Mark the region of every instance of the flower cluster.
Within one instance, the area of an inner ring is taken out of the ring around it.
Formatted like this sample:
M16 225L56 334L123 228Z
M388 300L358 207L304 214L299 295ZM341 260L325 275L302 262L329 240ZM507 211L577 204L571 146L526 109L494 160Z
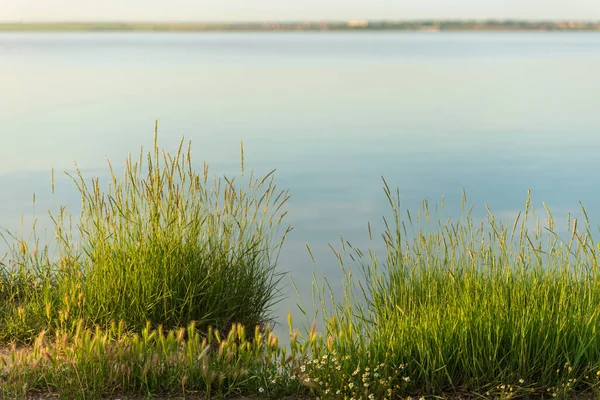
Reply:
M400 365L395 368L384 362L377 363L369 357L367 360L355 360L348 355L340 357L334 349L320 357L308 360L301 364L298 371L301 383L323 398L347 399L351 400L366 399L370 400L381 399L387 400L392 398L396 389L400 388L401 383L409 382L410 378L401 374L406 365Z

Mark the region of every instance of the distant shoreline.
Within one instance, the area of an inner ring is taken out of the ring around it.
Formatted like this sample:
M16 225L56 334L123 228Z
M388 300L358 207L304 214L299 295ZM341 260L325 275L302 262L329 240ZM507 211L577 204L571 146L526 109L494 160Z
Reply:
M562 21L412 21L386 21L350 20L331 22L263 22L217 23L184 22L172 23L155 23L151 22L129 23L107 22L41 22L37 23L23 22L0 22L0 32L212 32L229 31L233 32L274 31L428 31L432 32L443 31L592 31L600 32L600 22Z

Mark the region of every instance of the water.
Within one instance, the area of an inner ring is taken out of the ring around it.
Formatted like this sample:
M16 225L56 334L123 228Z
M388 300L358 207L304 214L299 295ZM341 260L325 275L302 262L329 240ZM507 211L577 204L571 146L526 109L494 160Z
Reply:
M72 171L75 160L86 176L106 176L105 155L119 168L128 152L151 147L154 119L160 119L160 145L174 150L182 135L191 140L197 166L206 159L216 173L236 173L239 165L239 141L243 139L247 165L263 173L276 167L278 184L292 191L287 222L295 227L281 256L281 269L290 271L305 301L310 304L310 284L314 267L304 248L308 243L317 261L317 275L326 274L335 288L339 288L339 269L326 244L339 242L340 233L363 248L367 243L367 220L379 231L382 215L389 215L380 177L400 188L404 207L415 210L423 197L437 203L444 194L449 215L460 214L460 195L463 187L474 205L476 218L484 217L487 203L499 218L510 218L523 208L528 188L537 207L546 202L558 220L565 220L568 212L577 212L581 200L594 223L600 214L599 157L600 35L591 33L296 33L114 34L10 34L0 34L0 224L15 233L37 216L43 226L47 209L63 204L77 213L80 199L66 177L58 174L56 196L50 194L50 171ZM277 307L277 316L295 308L296 298L290 285L286 286L289 296ZM30 204L35 191L37 205Z

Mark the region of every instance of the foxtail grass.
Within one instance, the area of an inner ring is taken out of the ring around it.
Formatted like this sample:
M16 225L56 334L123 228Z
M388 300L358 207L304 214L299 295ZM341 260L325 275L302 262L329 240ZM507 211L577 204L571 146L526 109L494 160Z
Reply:
M279 284L283 274L277 267L278 254L290 228L281 226L289 193L276 187L273 171L262 177L244 171L244 156L241 150L241 175L221 178L210 175L206 162L199 172L192 166L191 145L184 149L183 139L174 155L159 149L156 129L154 147L149 153L141 151L137 159L128 156L121 176L117 175L109 161L109 182L101 182L99 178L86 178L79 168L71 177L82 199L81 215L76 220L64 207L52 215L55 237L53 245L59 255L51 256L48 246L40 246L39 241L14 236L11 252L0 267L0 340L27 340L43 330L53 332L59 329L75 329L80 320L87 326L109 326L112 321L122 321L128 329L140 331L149 322L152 327L176 328L193 322L202 332L210 327L226 330L235 323L250 328L270 324L272 308L281 297Z
M384 191L391 207L378 246L368 225L373 249L360 249L343 240L335 252L343 272L343 293L334 293L327 280L316 285L316 301L324 318L322 333L313 324L302 333L289 318L290 346L280 346L269 325L269 312L278 299L281 274L276 267L278 255L289 228L281 228L288 192L277 190L272 173L258 179L243 172L237 178L210 179L206 164L201 174L192 169L190 150L181 143L175 155L160 152L156 140L152 152L127 159L123 177L118 179L109 162L110 178L106 190L98 179L86 180L80 170L72 178L82 197L82 215L74 223L65 208L53 216L58 258L50 257L48 248L16 236L11 252L0 267L0 340L31 343L26 350L13 349L0 376L0 395L24 397L36 390L55 392L66 398L94 398L125 394L160 394L217 396L250 395L273 398L296 394L335 399L380 399L467 396L507 398L538 395L566 398L587 393L592 397L600 395L600 314L599 247L585 209L580 209L581 218L567 217L568 232L561 230L547 207L539 216L528 197L523 210L512 221L498 220L490 209L484 218L475 218L464 197L460 217L440 218L444 205L431 209L427 200L417 212L402 214L399 191L393 192L384 180Z
M81 399L112 398L125 395L151 396L193 396L210 399L246 395L275 398L306 392L297 379L290 379L293 364L269 327L247 331L243 325L234 324L226 333L210 328L201 335L194 324L169 331L151 328L149 324L136 334L128 332L124 323L113 324L106 329L85 329L81 320L74 332L57 331L52 339L43 332L37 336L32 346L24 349L13 347L7 357L1 359L0 394L8 398L27 398L38 392L57 394L60 398Z
M391 208L391 219L384 219L386 229L381 236L386 252L364 251L343 242L340 250L336 250L344 276L344 295L331 297L333 308L327 307L324 298L328 283L321 284L321 300L325 317L325 329L320 347L351 358L354 370L364 373L365 367L382 364L398 372L391 388L399 395L412 396L467 393L485 396L509 396L537 394L567 396L597 389L600 375L600 284L597 258L600 253L585 208L581 208L582 220L568 217L569 235L560 234L550 211L545 207L543 218L538 217L528 197L524 210L511 222L497 220L489 208L487 217L477 222L463 200L463 214L460 218L437 219L426 201L417 213L402 215L398 192L393 193L385 182L385 192ZM393 393L384 385L377 391L378 397ZM339 379L353 375L349 369L340 368ZM349 395L357 398L365 393L363 387Z

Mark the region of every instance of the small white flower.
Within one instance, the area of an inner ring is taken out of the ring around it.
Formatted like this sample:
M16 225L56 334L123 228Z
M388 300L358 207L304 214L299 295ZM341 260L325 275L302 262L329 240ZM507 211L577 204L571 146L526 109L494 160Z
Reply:
M259 390L260 393L263 393L264 392L264 388L260 387Z
M305 372L306 368L303 364L300 369L302 371L300 372Z
M524 383L524 379L519 379L519 383L522 384Z

